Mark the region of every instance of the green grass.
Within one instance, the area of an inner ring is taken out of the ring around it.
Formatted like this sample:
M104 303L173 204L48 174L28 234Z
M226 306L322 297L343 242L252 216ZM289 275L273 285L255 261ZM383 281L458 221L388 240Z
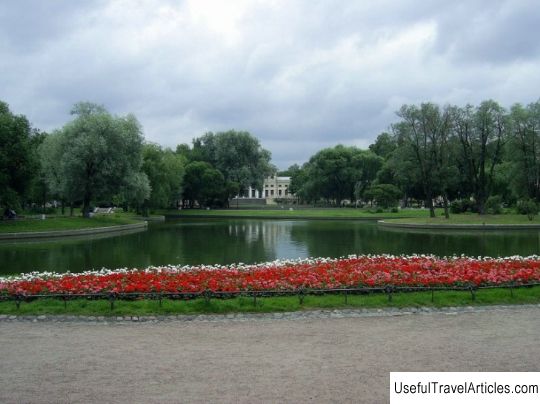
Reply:
M451 214L449 219L439 216L432 218L427 217L403 218L388 220L389 223L425 224L477 224L479 225L486 224L540 224L540 216L535 216L531 222L526 215L511 214L491 215L480 215L472 213L470 214Z
M160 211L159 213L186 217L193 216L239 217L268 218L326 218L330 219L335 218L385 218L408 217L426 217L430 214L427 210L419 209L403 209L398 212L394 213L388 211L377 213L374 209L370 210L366 209L342 208L310 209L293 208L292 212L286 207L282 209L217 209L207 210L199 209L177 210Z
M212 299L208 302L201 298L187 301L163 299L161 308L156 300L115 301L115 310L111 310L109 301L103 300L95 300L79 299L68 301L65 309L63 301L56 299L39 299L29 302L22 302L18 311L15 302L0 302L0 314L33 315L47 314L66 315L86 315L101 316L134 315L205 314L215 313L220 314L246 312L284 312L304 310L323 309L409 307L426 307L473 306L503 304L540 304L540 287L536 287L513 289L513 297L508 289L489 289L476 291L476 300L471 300L471 294L466 291L435 291L433 303L429 292L395 293L391 302L385 294L349 295L346 303L343 295L306 296L301 305L298 296L256 298L256 305L252 297L241 297L229 299Z
M78 216L62 216L48 217L44 220L27 218L23 218L15 220L6 220L0 221L0 233L33 232L61 230L68 230L92 228L103 227L118 225L131 224L140 222L131 215L120 213L114 213L116 214L99 215L89 218L85 218Z

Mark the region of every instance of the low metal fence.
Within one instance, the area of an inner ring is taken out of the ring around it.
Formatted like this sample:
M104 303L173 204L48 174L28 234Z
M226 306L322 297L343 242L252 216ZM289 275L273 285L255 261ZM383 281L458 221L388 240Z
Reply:
M256 307L258 298L282 296L297 296L301 306L306 296L313 296L329 294L338 295L343 295L345 304L348 304L348 297L352 295L385 294L391 303L394 294L416 292L431 292L431 301L434 302L435 292L440 291L460 291L470 293L471 300L475 302L478 291L489 289L508 289L511 296L514 297L514 290L520 288L528 288L540 285L540 281L534 283L478 286L474 285L430 287L394 286L343 288L324 288L320 289L302 288L287 290L258 290L236 291L218 291L206 290L198 292L144 292L122 293L81 293L39 294L25 295L21 294L0 296L0 301L13 301L19 310L21 303L43 298L48 299L62 299L66 308L68 301L80 298L92 300L109 300L111 312L115 307L115 302L119 300L135 300L142 299L157 300L161 308L163 299L184 300L191 300L203 297L208 303L212 299L228 299L238 297L251 297Z

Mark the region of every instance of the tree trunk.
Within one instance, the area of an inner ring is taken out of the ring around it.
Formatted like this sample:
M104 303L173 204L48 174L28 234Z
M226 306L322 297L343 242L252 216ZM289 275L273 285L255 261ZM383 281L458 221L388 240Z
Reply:
M42 213L45 214L46 212L46 194L45 190L42 194Z
M477 202L477 206L479 215L484 215L485 213L485 205L486 197L485 199L484 195L478 195Z
M443 195L443 199L444 211L445 219L449 220L448 219L450 218L449 214L448 203L448 199L446 193Z
M435 212L434 206L433 204L433 200L431 194L429 194L427 198L427 202L430 213L430 218L434 218L436 217Z
M88 218L90 217L90 204L91 200L89 195L88 194L84 196L83 203L83 217Z
M74 209L73 202L71 202L70 205L70 216L73 216L74 214Z
M61 214L64 215L65 213L65 202L62 198L61 203Z

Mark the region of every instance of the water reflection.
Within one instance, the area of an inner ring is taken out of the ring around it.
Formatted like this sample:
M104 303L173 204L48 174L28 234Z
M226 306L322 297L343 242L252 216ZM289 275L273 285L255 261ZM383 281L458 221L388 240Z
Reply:
M269 261L281 258L293 258L313 256L328 256L335 257L353 254L384 253L398 254L429 253L440 255L456 254L501 256L518 254L523 255L538 254L540 250L540 231L528 231L468 233L438 232L406 232L380 228L373 222L335 221L303 221L226 219L190 219L150 225L148 231L112 237L62 241L0 244L0 273L6 274L39 270L71 271L76 272L92 268L143 267L151 265L181 264L248 263Z

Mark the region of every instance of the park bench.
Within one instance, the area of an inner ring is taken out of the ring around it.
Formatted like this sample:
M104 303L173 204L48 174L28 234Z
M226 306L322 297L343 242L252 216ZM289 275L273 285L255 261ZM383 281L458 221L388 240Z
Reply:
M107 214L114 213L114 208L101 208L95 207L93 213L98 214Z

